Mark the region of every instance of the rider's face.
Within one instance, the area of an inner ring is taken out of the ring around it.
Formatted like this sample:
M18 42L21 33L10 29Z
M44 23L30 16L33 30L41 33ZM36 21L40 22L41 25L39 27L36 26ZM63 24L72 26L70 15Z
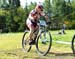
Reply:
M44 10L43 9L38 8L38 13L40 13Z

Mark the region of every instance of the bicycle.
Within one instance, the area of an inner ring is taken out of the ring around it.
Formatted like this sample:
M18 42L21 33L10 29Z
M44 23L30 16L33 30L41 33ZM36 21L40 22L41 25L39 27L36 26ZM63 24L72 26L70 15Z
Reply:
M71 45L74 56L75 54L75 33L73 36Z
M37 31L34 32L33 39L35 38L35 40L36 50L39 55L44 55L42 56L48 55L46 54L50 51L52 43L52 37L49 31L50 30L46 28L48 28L48 26L45 21L41 20L39 22L39 27L40 25L39 29L39 33L38 33L36 38L34 37L36 32ZM26 39L29 33L29 30L25 30L22 40L22 47L24 52L28 52L32 49L30 48L33 46L28 44L29 40Z

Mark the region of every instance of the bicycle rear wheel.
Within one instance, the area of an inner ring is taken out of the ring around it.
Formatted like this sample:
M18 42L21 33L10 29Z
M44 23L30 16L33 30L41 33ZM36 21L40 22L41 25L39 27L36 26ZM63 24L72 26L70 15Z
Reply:
M28 41L29 31L27 29L24 33L22 40L22 47L24 52L29 52L31 49L31 45L29 45L29 39Z
M36 48L39 55L41 55L45 56L49 51L51 47L52 42L52 38L50 32L43 32L39 35L38 36L36 40Z
M75 34L72 39L72 49L74 55L75 53Z

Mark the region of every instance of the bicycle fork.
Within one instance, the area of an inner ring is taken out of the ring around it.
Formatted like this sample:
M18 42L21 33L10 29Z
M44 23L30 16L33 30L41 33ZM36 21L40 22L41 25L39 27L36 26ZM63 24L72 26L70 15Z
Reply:
M41 36L40 34L40 39L42 43L46 43L47 39L46 38L46 31L41 31L44 33L42 34ZM42 36L43 34L43 38L42 37Z

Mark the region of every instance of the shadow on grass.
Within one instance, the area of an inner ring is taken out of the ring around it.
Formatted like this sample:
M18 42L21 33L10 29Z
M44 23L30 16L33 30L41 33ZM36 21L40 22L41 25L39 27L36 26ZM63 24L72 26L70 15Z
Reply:
M22 59L75 59L74 54L70 52L49 52L48 55L44 56L37 55L39 54L34 51L30 51L29 53L25 53L21 50L23 49L16 49L18 50L14 50L10 51L12 50L8 51L2 51L2 56L1 56L2 58L4 54L5 56L9 57L13 57L11 58L15 57L17 59L17 58Z
M60 52L57 53L53 52L49 52L48 55L52 55L56 57L57 56L64 57L62 56L66 57L71 56L71 57L75 57L75 54L69 52L67 53L68 52L62 53L63 52L58 53Z
M74 56L74 54L72 53L66 53L68 52L62 53L58 53L50 52L48 53L56 56Z

